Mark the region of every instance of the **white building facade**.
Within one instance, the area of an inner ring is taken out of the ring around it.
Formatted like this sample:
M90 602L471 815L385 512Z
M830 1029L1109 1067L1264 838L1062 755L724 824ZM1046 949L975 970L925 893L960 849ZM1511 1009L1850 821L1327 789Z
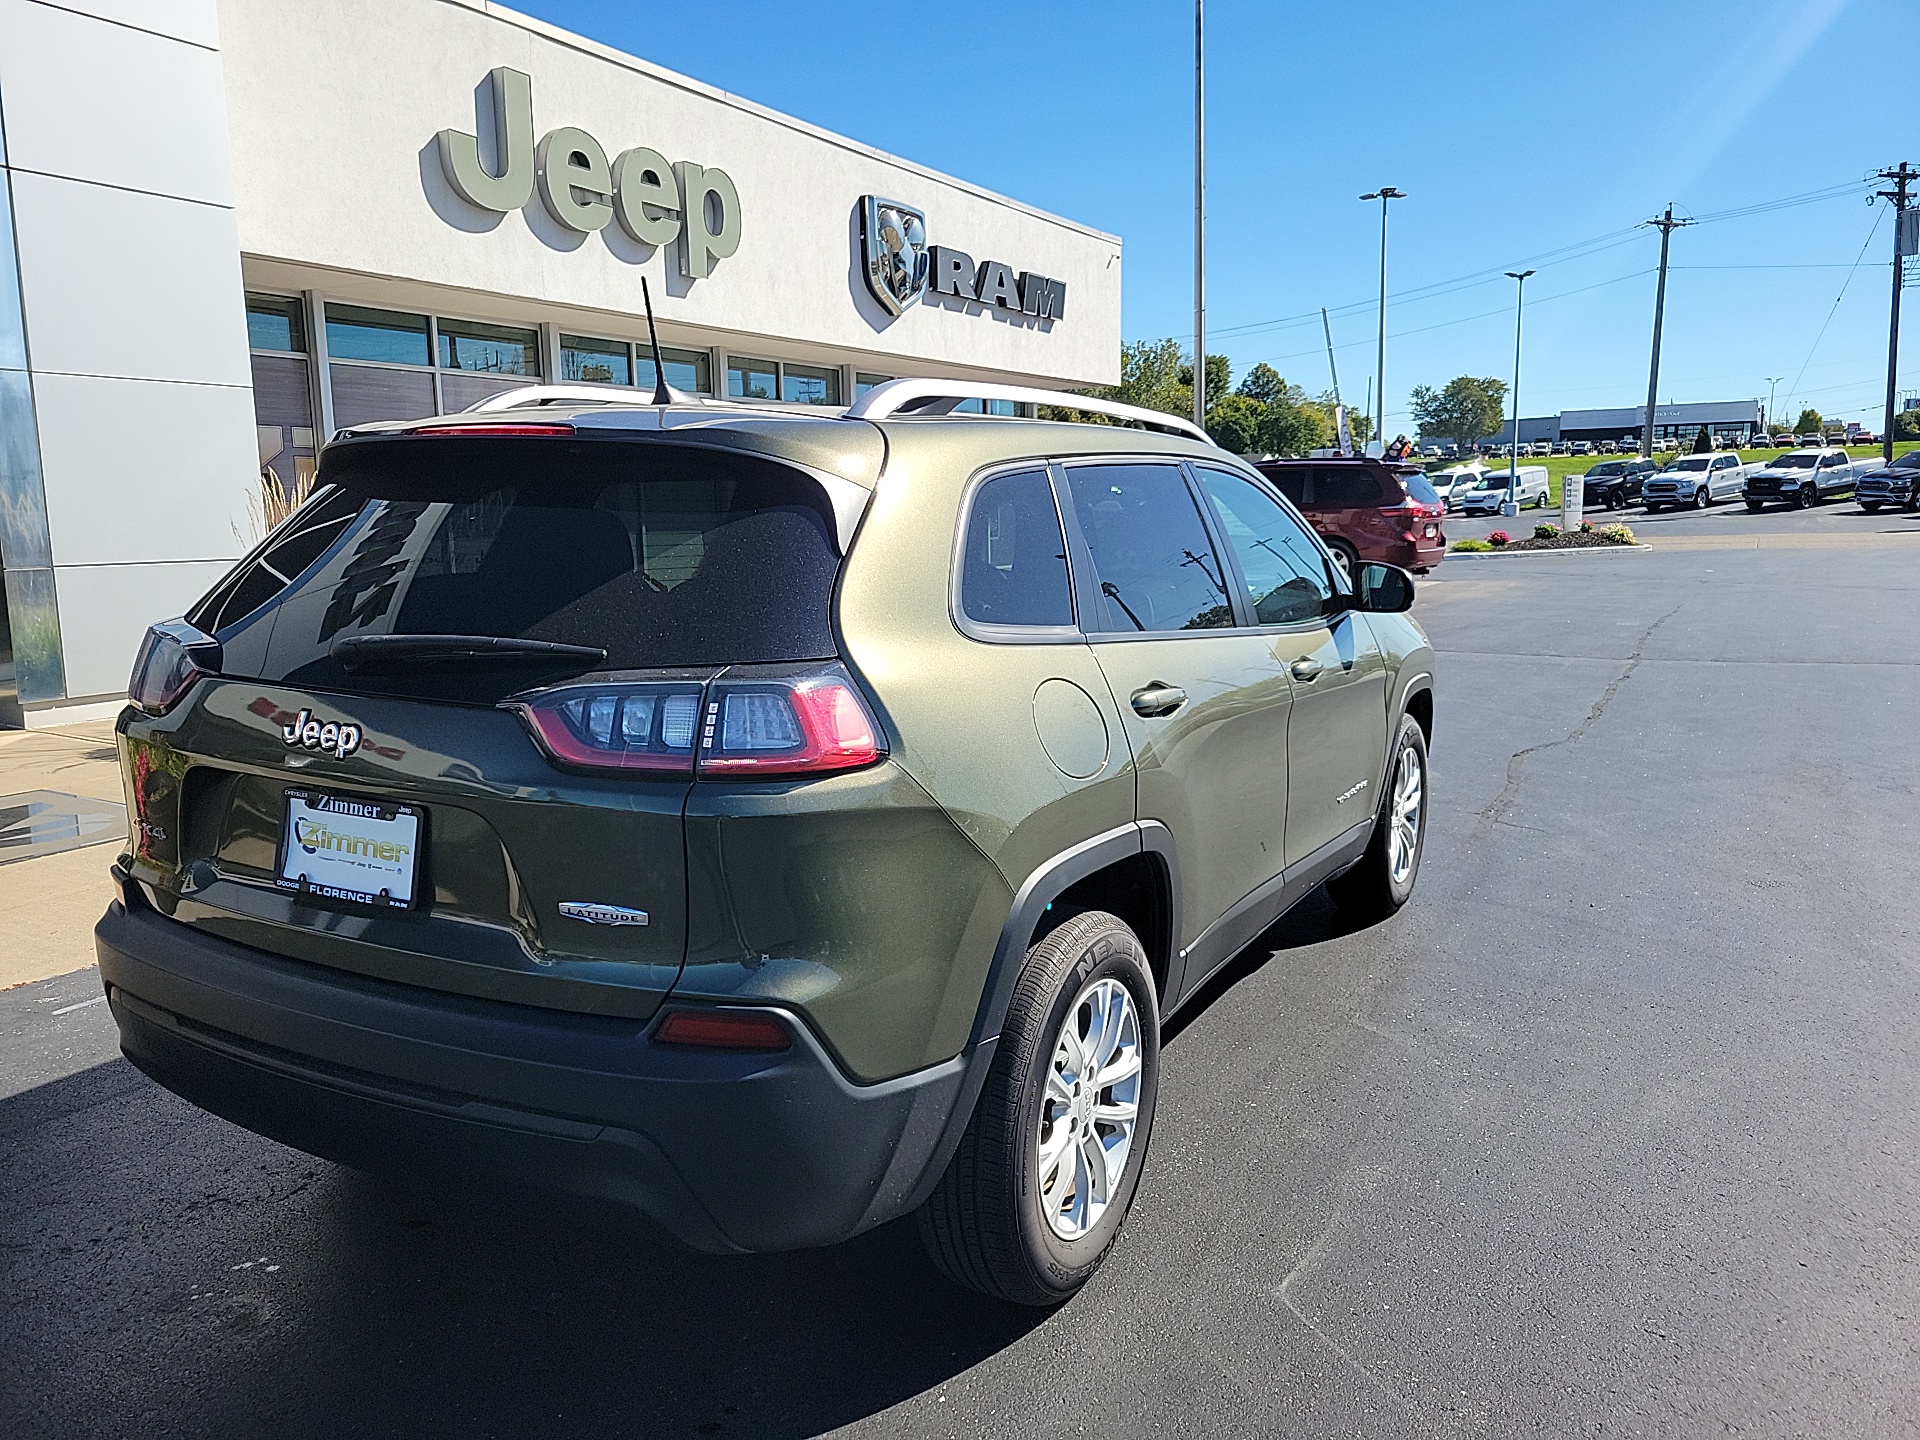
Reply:
M641 282L651 295L669 381L684 391L803 404L842 405L879 380L918 374L1074 388L1118 379L1121 242L898 159L481 0L0 0L0 552L6 600L0 723L50 724L114 713L145 625L184 611L256 538L263 471L289 490L311 475L319 442L356 422L454 412L505 388L539 382L653 384Z

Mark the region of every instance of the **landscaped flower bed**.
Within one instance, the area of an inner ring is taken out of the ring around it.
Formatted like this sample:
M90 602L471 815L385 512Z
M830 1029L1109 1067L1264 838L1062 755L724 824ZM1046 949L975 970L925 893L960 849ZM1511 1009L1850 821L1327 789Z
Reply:
M1475 553L1498 551L1530 551L1631 546L1638 543L1631 529L1622 523L1596 526L1584 523L1577 531L1562 531L1557 526L1543 523L1536 526L1532 538L1514 539L1503 531L1493 531L1486 540L1466 539L1455 542L1451 548L1456 552Z

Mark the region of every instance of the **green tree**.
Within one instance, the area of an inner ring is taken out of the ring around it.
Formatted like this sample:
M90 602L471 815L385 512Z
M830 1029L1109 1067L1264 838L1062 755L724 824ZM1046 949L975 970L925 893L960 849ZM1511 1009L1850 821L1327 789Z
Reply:
M1255 365L1240 385L1238 393L1265 405L1280 401L1297 404L1307 401L1308 395L1301 387L1290 384L1268 364L1263 362Z
M1218 403L1209 407L1206 428L1217 444L1232 453L1245 454L1260 447L1262 424L1272 408L1244 394L1228 393Z
M1216 402L1231 392L1231 365L1227 356L1208 354L1205 371L1208 409L1210 410ZM1180 367L1179 382L1187 391L1187 412L1191 414L1193 373L1190 359Z
M1507 389L1506 382L1493 377L1477 378L1463 375L1455 378L1439 391L1427 386L1416 386L1411 393L1413 414L1423 440L1449 440L1466 447L1498 431L1503 423Z
M1803 409L1795 425L1795 434L1819 434L1823 425L1823 418L1817 410L1809 407Z
M1712 451L1714 447L1712 438L1708 428L1703 424L1699 429L1693 442L1692 449L1693 453L1706 453Z
M1257 446L1260 451L1277 456L1302 455L1314 449L1332 445L1336 439L1330 411L1311 401L1295 403L1284 398L1265 405L1258 430Z
M1894 440L1920 440L1920 411L1910 410L1896 412L1891 433Z

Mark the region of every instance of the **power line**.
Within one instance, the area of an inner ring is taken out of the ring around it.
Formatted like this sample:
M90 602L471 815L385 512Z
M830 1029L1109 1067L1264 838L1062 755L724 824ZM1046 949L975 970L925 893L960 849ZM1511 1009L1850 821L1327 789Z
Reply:
M1863 243L1854 263L1849 269L1847 276L1805 359L1788 392L1789 408L1794 395L1798 390L1799 383L1812 359L1858 268L1879 227L1884 212L1876 210L1874 224Z

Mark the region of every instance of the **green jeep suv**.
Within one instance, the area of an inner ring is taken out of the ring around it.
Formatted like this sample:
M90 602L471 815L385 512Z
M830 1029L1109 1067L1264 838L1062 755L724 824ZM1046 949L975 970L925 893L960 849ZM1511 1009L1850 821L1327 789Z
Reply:
M1142 428L949 413L966 392L910 380L879 388L843 414L708 404L595 403L535 392L509 407L345 431L323 450L315 495L183 618L150 630L117 728L134 835L96 942L126 1056L167 1088L258 1133L354 1166L490 1172L632 1204L691 1246L727 1253L831 1244L913 1211L933 1261L955 1281L1019 1303L1056 1304L1086 1282L1114 1241L1139 1182L1154 1118L1161 1022L1286 909L1320 884L1361 917L1384 917L1409 898L1424 839L1433 664L1403 571L1366 565L1349 578L1268 481L1170 416Z

